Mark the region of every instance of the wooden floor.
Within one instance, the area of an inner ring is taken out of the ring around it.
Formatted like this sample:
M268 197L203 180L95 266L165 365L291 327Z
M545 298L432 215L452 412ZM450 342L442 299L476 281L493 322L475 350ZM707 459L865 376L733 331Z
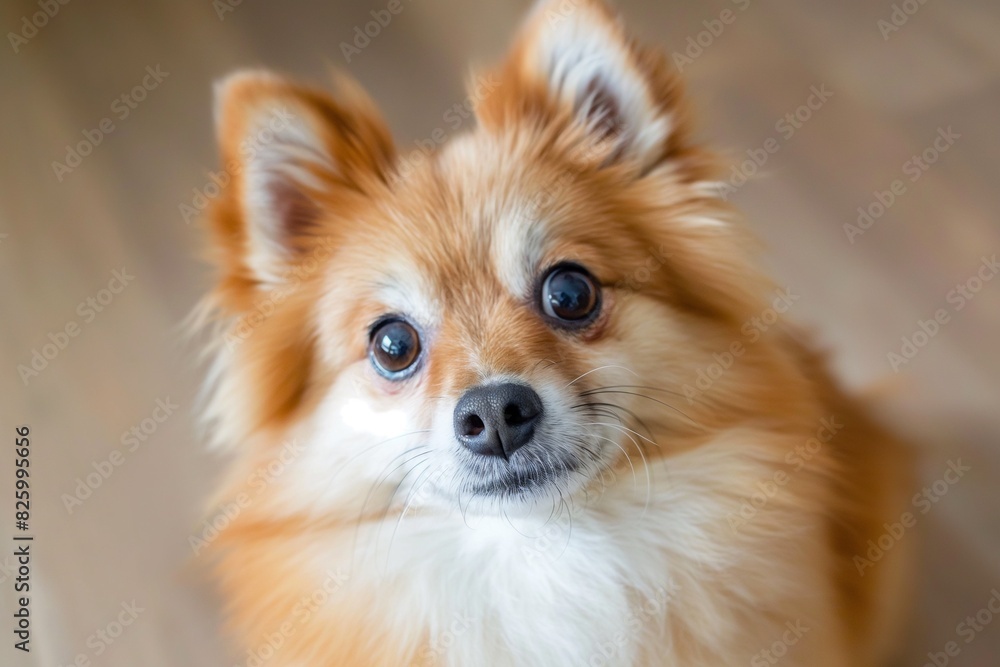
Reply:
M200 230L181 213L216 165L211 122L211 81L235 67L265 65L321 80L329 63L346 67L380 100L404 148L444 125L443 112L460 99L468 61L487 62L498 56L527 1L476 3L453 0L403 0L404 10L348 64L338 46L386 2L241 2L220 17L211 2L69 2L28 40L0 47L0 136L0 284L3 438L16 422L32 425L36 598L34 663L3 645L0 664L64 665L85 653L97 666L215 666L227 664L217 635L218 612L191 562L188 540L218 464L203 451L192 426L198 376L191 351L178 342L177 327L206 286L209 273L196 257ZM767 245L766 261L781 281L799 295L793 317L817 327L843 377L856 388L876 384L890 394L885 417L921 444L924 483L933 483L957 459L971 468L903 539L925 544L906 664L918 667L955 639L962 652L949 663L961 667L996 665L1000 654L1000 618L966 644L956 625L985 606L1000 579L1000 280L975 284L984 258L1000 253L1000 8L994 0L928 1L885 39L878 26L894 12L890 0L772 2L620 0L624 13L642 37L682 52L726 7L736 18L684 65L705 137L741 162L773 136L781 147L734 197ZM99 658L87 639L133 601L145 611ZM888 357L941 308L950 318L895 374ZM23 30L22 18L39 10L34 0L8 0L0 5L2 32ZM776 125L806 102L815 87L833 94L790 134ZM15 369L52 340L66 348L48 347L47 367L25 385ZM900 195L859 234L847 234L861 207L876 212L897 179ZM101 140L73 169L53 169L86 133ZM71 514L61 499L92 472L101 483ZM159 69L158 82L133 109L116 100L147 78L147 68ZM0 557L4 617L9 619L11 558ZM0 497L11 499L10 447L4 448ZM160 424L153 420L158 401L179 406ZM951 291L969 281L982 288L969 300ZM125 451L119 466L104 463L114 449ZM80 327L73 338L57 335L70 324ZM911 161L926 152L927 170ZM134 426L145 440L124 436Z

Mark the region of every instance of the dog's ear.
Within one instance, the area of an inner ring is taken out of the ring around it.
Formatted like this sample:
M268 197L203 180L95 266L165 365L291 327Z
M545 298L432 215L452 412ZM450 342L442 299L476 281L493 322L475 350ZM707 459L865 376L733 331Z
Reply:
M617 16L599 0L547 0L537 3L520 32L500 73L497 92L480 101L476 113L487 129L502 129L514 123L532 122L564 127L568 124L583 130L592 142L593 151L606 161L629 160L646 170L678 147L682 132L681 93L679 81L662 53L645 49L629 38Z
M337 99L315 89L301 86L264 71L234 73L216 85L216 125L222 160L222 193L211 216L225 281L242 286L270 288L286 282L298 262L317 244L328 243L336 232L336 216L349 215L351 207L386 183L393 158L392 140L371 102L358 86L345 79L339 80Z

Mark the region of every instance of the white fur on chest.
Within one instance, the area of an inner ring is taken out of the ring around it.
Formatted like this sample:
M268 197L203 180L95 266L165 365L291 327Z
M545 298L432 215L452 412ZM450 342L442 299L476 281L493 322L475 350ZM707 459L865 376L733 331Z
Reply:
M518 519L464 516L457 509L448 515L412 515L370 529L358 539L363 553L354 560L352 589L375 603L373 615L393 637L412 637L410 664L471 667L560 666L751 664L756 654L782 639L787 623L801 623L811 631L787 649L782 665L838 665L839 629L830 616L831 602L822 537L813 518L800 511L794 498L776 501L767 514L739 532L726 522L743 494L752 492L754 482L771 474L768 463L732 457L722 446L718 452L703 448L697 456L672 458L653 465L648 491L644 480L620 479L586 502L561 505L556 513Z

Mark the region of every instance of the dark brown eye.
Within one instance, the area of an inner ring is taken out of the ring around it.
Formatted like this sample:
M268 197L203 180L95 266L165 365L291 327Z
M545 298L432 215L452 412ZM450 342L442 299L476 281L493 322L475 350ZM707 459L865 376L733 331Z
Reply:
M408 377L415 368L421 352L419 335L415 328L405 321L394 319L379 324L372 330L369 352L370 359L378 372L387 378L395 380Z
M588 324L596 314L599 308L599 291L595 280L580 266L565 264L553 268L546 277L542 285L541 296L541 308L546 315L566 325L581 326Z

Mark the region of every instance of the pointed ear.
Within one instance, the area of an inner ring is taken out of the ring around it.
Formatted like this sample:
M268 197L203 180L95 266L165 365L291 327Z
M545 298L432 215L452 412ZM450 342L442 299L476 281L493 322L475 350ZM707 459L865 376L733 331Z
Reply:
M319 242L328 242L335 229L336 218L387 181L394 154L389 134L370 100L353 81L338 80L340 95L336 101L323 92L293 83L268 72L254 71L233 74L216 85L216 122L225 180L229 180L211 216L225 279L266 288L283 283L302 256Z
M500 73L500 88L480 104L476 112L483 126L496 129L524 121L554 125L571 125L584 131L604 161L633 161L646 170L665 157L679 144L683 120L679 104L681 94L680 83L662 53L644 49L629 38L617 16L600 0L544 0L537 3L520 32Z

